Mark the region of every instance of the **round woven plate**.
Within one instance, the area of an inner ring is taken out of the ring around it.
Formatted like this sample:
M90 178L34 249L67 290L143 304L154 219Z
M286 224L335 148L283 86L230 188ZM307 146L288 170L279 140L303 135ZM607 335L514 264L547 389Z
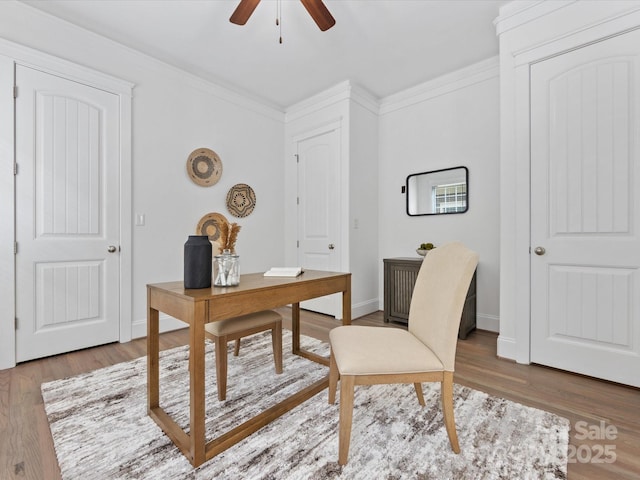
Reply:
M193 182L201 186L211 186L218 182L222 174L222 163L220 157L213 151L207 148L200 148L193 151L189 156L187 160L186 166L189 176Z
M228 192L226 200L227 208L230 213L236 217L245 217L251 214L255 208L256 200L255 192L253 190L248 184L235 184Z
M220 223L228 223L226 217L219 213L213 212L205 215L201 218L197 226L196 233L199 235L207 235L210 241L217 243L221 236Z

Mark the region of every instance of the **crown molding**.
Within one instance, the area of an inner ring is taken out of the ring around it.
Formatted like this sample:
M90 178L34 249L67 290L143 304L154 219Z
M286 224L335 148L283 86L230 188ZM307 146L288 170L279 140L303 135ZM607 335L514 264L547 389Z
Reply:
M176 75L183 81L204 93L210 94L230 103L281 122L284 122L284 113L281 107L271 104L256 97L249 93L224 85L219 81L194 74L147 54L109 38L94 32L76 24L60 18L21 2L14 2L22 8L28 9L32 14L40 16L53 22L61 24L68 28L92 37L114 48L120 49L136 59L147 63L158 68L166 69Z
M91 82L92 86L103 88L119 94L131 97L135 84L93 69L66 60L14 42L0 37L0 55L5 56L22 65L40 70L44 68L51 73L55 73L81 83Z
M544 0L520 0L513 1L501 7L499 11L499 15L493 22L498 36L508 31L558 10L578 1L579 0L556 0L552 1Z
M384 98L380 102L380 115L382 115L414 105L455 91L489 79L499 77L499 57L495 56L448 74L443 75L435 79L397 93Z
M292 121L322 109L346 100L351 100L369 110L377 116L379 108L378 99L361 86L354 84L350 80L346 80L315 95L286 108L285 114L286 122Z

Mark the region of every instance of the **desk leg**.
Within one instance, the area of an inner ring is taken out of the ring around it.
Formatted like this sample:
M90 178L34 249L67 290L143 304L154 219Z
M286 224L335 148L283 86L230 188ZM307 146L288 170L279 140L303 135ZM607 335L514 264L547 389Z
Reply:
M200 466L205 460L205 445L206 441L205 434L205 344L204 327L208 313L207 302L199 302L194 305L193 322L189 327L190 343L190 352L189 356L190 372L190 452L193 466Z
M150 295L149 293L147 303L148 307L147 316L147 373L148 377L147 384L148 406L148 411L159 406L159 311L150 307Z
M300 354L300 303L292 303L292 350L294 354Z
M343 325L351 325L351 295L350 280L345 291L343 291L342 300L342 321Z

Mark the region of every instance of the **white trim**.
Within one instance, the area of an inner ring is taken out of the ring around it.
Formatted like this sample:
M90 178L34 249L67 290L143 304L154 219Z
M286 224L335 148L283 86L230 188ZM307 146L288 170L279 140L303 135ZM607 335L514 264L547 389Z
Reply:
M358 304L352 304L351 308L352 308L351 316L352 320L356 319L369 314L379 311L379 301L376 297L375 299L365 300L367 301L356 303Z
M530 213L531 209L530 200L530 82L529 65L516 68L514 77L516 82L515 95L515 150L516 175L515 182L516 188L515 199L516 207L515 230L513 234L515 238L516 254L515 259L516 277L515 290L516 304L520 314L516 316L515 327L515 339L518 347L514 358L517 362L526 364L530 363L530 324L531 320L530 311Z
M377 98L360 86L353 84L347 80L287 108L285 114L285 121L288 123L327 107L345 100L350 100L358 104L364 108L377 115L379 112L379 102Z
M285 123L289 123L329 106L349 99L350 85L350 81L344 81L332 87L287 108L285 112Z
M483 314L476 314L476 327L479 329L498 333L500 324L499 317L495 315Z
M513 1L503 6L499 9L499 15L493 22L498 36L532 21L554 12L578 0L557 0L553 1L541 0L520 0Z
M188 324L166 314L160 313L159 316L159 331L162 333L187 328ZM131 330L132 332L132 339L147 337L147 318L144 319L139 319L133 322Z
M335 130L340 130L342 126L342 117L338 117L338 118L324 122L313 127L308 129L305 129L297 133L293 133L290 137L291 142L295 144L308 139L321 135L328 133Z
M70 80L117 94L131 96L134 84L65 60L7 40L0 37L0 54L8 56L22 65L51 74L63 77Z
M639 28L637 21L629 14L640 11L640 4L635 10L615 14L605 19L594 22L593 23L568 34L560 35L549 40L531 45L514 52L513 53L515 60L517 66L521 65L534 63L545 59L551 57L563 54L571 50L604 40L608 38L620 35ZM617 21L617 27L615 32L605 33L607 24L613 21ZM559 50L558 45L562 45L562 50Z
M380 115L382 115L420 103L470 86L499 76L499 57L495 56L451 73L441 76L431 81L424 83L389 96L382 99L380 103Z
M265 100L256 98L253 94L228 86L223 86L221 80L217 79L208 80L135 49L73 23L27 4L23 4L24 8L29 8L36 14L64 24L70 28L78 30L84 34L97 38L127 52L132 55L172 71L180 75L187 84L204 92L216 96L221 99L276 120L283 121L283 111L281 107L270 103Z
M355 103L361 106L372 113L378 115L380 106L379 99L362 87L352 83L350 91L350 99Z
M12 87L14 83L14 63L11 58L0 55L0 126L0 187L0 251L0 312L0 370L15 367L15 258L14 254L15 228L15 188L14 165L15 154L14 129L14 105L12 91Z
M120 102L120 239L120 324L119 341L123 343L131 340L132 323L132 291L133 236L132 227L132 107L132 99L130 95L120 95Z
M151 57L146 57L147 59L159 64L166 68L171 70L180 75L182 80L188 85L204 93L215 96L220 99L237 106L280 122L284 122L285 116L284 111L275 106L257 100L253 98L252 94L248 93L237 92L228 88L207 80ZM139 52L136 53L143 55Z
M3 273L0 295L0 304L5 306L0 314L0 369L15 367L15 258L12 252L15 239L15 181L13 173L15 155L14 135L15 129L13 89L14 81L14 65L18 64L118 95L119 99L120 142L119 146L120 166L120 282L119 341L124 342L131 340L132 296L132 202L132 160L131 117L132 91L134 84L0 38L0 108L6 118L0 117L0 124L7 127L0 129L0 180L3 184L0 200L0 218L13 220L2 222L7 226L0 232L0 252L11 252L11 255L0 255L0 267Z
M499 358L514 359L516 358L517 346L515 339L499 335L497 342L497 355Z

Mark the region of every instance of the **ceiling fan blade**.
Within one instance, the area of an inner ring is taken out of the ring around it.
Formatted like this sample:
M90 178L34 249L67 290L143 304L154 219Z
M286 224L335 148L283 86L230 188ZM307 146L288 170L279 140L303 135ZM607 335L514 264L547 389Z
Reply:
M322 1L323 0L300 0L308 12L321 30L325 31L335 25L336 21Z
M238 25L242 25L246 24L246 23L260 1L261 0L241 0L239 4L233 13L230 18L230 22Z

